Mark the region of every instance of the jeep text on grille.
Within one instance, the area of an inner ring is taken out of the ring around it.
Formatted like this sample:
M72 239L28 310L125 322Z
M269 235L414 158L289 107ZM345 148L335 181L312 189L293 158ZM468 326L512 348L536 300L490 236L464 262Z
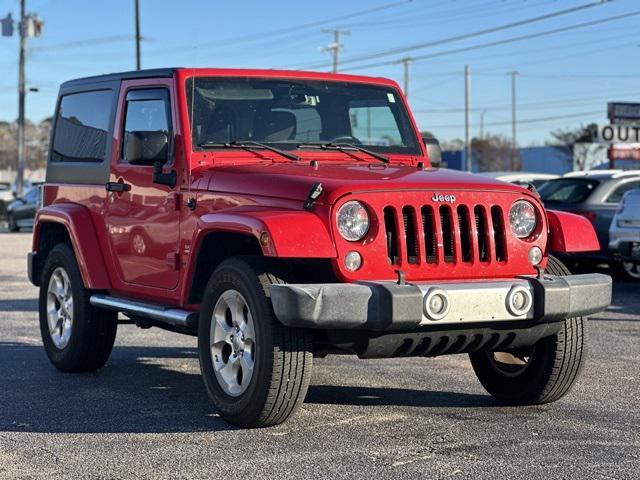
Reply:
M572 275L552 254L600 249L589 220L569 213L546 211L535 193L515 185L439 168L429 160L439 158L437 140L422 140L398 85L387 79L293 71L198 69L157 69L71 80L61 86L55 114L42 208L37 215L28 278L40 288L40 323L45 350L55 367L66 372L94 371L106 364L115 340L119 312L142 328L157 327L198 337L200 366L207 394L223 419L248 428L285 422L305 398L314 356L354 354L366 359L467 353L479 380L489 393L505 404L537 404L555 401L570 390L582 362L584 316L604 309L611 301L611 280L603 274Z

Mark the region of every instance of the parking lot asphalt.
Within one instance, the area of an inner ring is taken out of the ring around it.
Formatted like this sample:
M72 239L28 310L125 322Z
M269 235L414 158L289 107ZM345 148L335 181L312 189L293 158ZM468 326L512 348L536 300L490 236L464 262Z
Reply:
M199 373L195 339L155 329L141 330L132 325L120 325L113 355L105 368L94 374L71 375L59 373L48 362L41 344L37 321L37 290L27 282L25 268L31 233L0 234L0 478L115 478L166 479L229 478L453 478L640 479L640 284L616 283L614 305L589 321L588 360L576 387L563 399L549 406L501 408L486 394L474 376L466 355L367 361L342 355L315 360L311 386L302 410L283 425L270 429L238 430L224 423L209 405Z

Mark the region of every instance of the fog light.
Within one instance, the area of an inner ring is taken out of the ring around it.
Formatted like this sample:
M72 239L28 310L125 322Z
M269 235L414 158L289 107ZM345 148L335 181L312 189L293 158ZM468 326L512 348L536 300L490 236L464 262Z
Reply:
M535 266L539 265L542 260L543 256L542 250L539 247L535 246L529 250L528 257L530 263Z
M347 271L353 272L357 270L361 267L362 263L362 257L357 251L351 251L346 254L344 261L344 265Z
M450 307L450 303L448 295L444 290L437 288L431 288L424 297L423 308L425 316L432 320L439 320L443 318L448 314Z
M532 305L532 296L529 290L525 287L521 285L515 285L509 292L507 296L507 308L512 315L517 316L522 316L528 312Z

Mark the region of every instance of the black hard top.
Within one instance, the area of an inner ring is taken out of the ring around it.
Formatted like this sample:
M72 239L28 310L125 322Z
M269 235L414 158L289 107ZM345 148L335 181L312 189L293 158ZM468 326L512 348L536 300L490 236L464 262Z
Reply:
M149 69L120 72L74 79L63 83L61 87L74 87L84 85L90 83L95 83L117 81L128 79L148 78L167 77L172 77L176 69L177 68L163 68L161 69Z

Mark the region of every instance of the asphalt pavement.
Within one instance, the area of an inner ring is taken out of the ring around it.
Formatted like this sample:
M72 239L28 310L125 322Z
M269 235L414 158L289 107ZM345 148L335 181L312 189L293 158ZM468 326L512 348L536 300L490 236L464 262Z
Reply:
M640 479L640 284L616 283L614 305L588 322L589 350L586 366L573 390L562 400L546 406L509 408L498 406L484 391L474 376L466 355L365 361L347 355L315 359L312 383L302 410L283 425L270 429L237 430L220 419L209 404L199 373L195 339L155 329L141 330L132 325L120 325L113 355L105 368L94 374L69 375L60 373L49 364L41 344L37 320L37 290L26 281L26 254L30 247L31 233L0 233L0 479L27 478L247 479L252 478L451 478Z

